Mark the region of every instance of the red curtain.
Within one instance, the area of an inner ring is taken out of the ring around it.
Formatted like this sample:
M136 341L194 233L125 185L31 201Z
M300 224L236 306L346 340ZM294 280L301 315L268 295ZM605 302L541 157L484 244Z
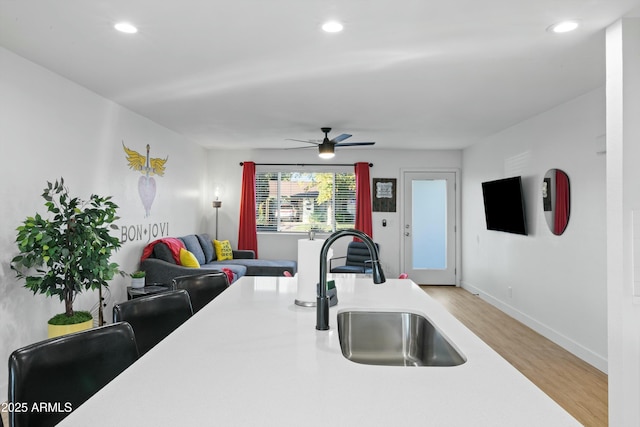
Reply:
M360 162L355 164L356 190L356 204L355 229L360 230L372 238L372 205L370 183L369 164L365 162Z
M254 250L257 259L258 258L256 218L255 169L255 162L243 162L243 172L240 207L238 244L238 249L243 250Z
M558 235L563 233L568 223L570 206L569 203L569 183L567 175L560 170L556 170L556 201L554 223L554 234Z

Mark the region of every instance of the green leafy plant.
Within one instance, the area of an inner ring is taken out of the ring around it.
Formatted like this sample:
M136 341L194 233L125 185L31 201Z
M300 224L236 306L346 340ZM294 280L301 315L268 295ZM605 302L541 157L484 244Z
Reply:
M132 273L129 275L133 278L145 278L146 276L146 272L144 271L136 271Z
M117 274L121 274L118 264L109 262L111 256L120 246L119 239L110 235L110 230L119 228L113 223L120 218L115 215L118 207L110 198L93 195L87 200L70 196L68 188L64 185L64 181L62 177L54 183L48 182L42 194L50 217L46 218L37 213L25 219L17 229L16 242L20 253L12 259L11 268L16 271L17 277L25 280L25 287L33 291L34 295L38 293L51 297L56 296L65 303L65 314L67 318L74 316L73 303L76 294L86 290L104 287Z

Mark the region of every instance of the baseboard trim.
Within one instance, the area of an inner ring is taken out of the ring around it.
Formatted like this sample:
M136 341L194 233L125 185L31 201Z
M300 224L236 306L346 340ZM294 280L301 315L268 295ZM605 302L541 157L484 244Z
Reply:
M503 301L479 289L465 281L461 281L461 287L466 290L478 296L490 304L529 327L535 331L596 368L604 373L608 373L608 360L597 354L567 337L548 327L542 323L509 305Z

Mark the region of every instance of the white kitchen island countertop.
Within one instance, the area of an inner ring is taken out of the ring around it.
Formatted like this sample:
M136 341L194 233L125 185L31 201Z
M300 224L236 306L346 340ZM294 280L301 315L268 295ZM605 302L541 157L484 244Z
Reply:
M316 426L456 426L475 427L578 426L578 422L411 281L393 279L377 286L368 278L342 275L335 276L339 305L330 308L330 331L316 331L316 310L295 305L296 278L276 277L243 277L64 420L63 426ZM336 321L337 313L348 309L401 310L423 315L439 328L467 359L464 364L454 367L392 367L357 364L344 358L341 352Z

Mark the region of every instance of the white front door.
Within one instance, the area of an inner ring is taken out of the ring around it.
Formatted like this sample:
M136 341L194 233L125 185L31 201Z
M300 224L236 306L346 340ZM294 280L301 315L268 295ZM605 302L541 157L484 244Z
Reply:
M403 238L404 242L403 269L415 283L434 285L456 285L456 172L404 172L403 177L404 221Z

